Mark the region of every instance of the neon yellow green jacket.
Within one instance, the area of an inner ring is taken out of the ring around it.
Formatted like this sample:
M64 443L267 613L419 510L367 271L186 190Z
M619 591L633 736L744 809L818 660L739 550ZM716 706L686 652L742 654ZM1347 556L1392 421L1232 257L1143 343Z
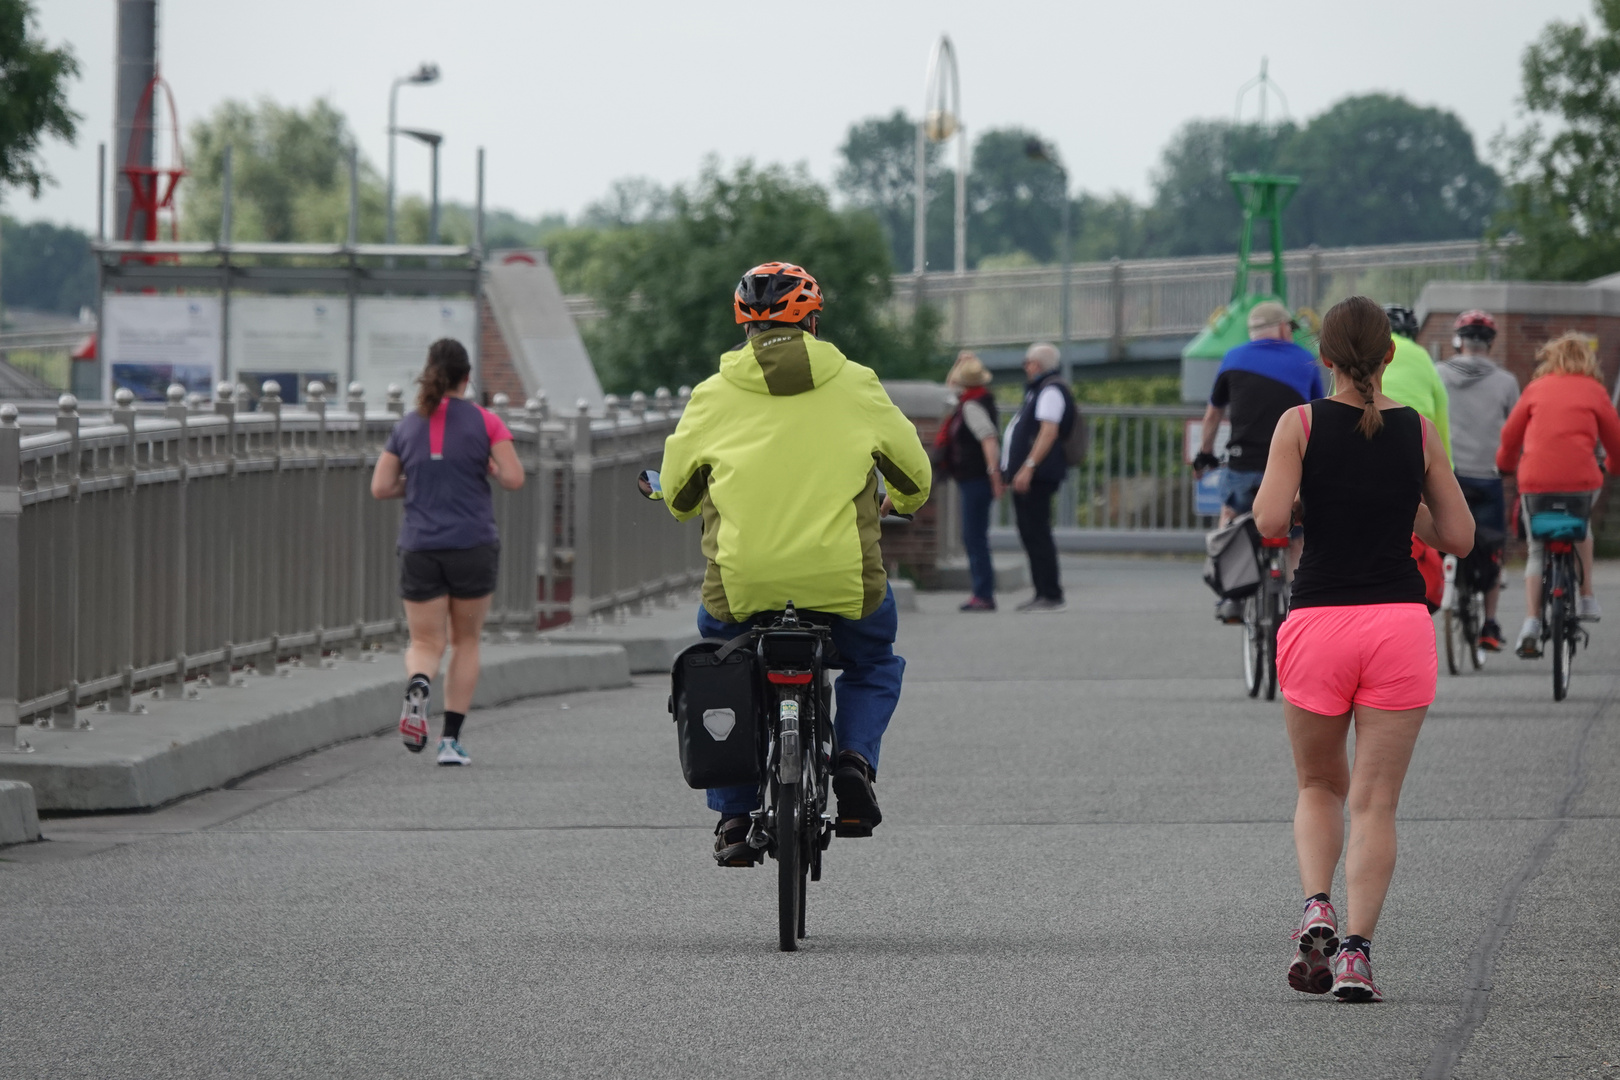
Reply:
M1382 389L1387 396L1414 409L1434 423L1450 460L1451 440L1449 426L1449 399L1447 390L1428 352L1415 342L1400 335L1393 335L1395 353L1383 374Z
M710 614L723 621L741 621L760 611L780 609L789 601L799 608L859 619L874 612L886 596L887 580L880 549L878 476L881 472L897 512L912 513L926 501L931 483L930 462L911 421L892 403L873 370L848 360L837 348L797 329L770 329L721 357L719 373L699 384L665 449L660 478L665 500L679 521L703 514L702 546L707 562L701 601Z

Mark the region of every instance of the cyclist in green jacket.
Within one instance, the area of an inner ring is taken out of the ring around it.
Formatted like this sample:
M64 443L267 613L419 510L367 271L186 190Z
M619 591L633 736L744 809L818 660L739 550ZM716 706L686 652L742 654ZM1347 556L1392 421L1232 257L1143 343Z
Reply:
M699 384L666 447L660 473L664 499L678 520L703 516L702 547L707 563L697 626L704 637L732 637L746 630L749 618L793 603L798 610L830 616L833 642L845 667L835 684L837 762L833 779L841 835L868 834L881 820L874 789L880 743L899 698L905 661L893 652L898 617L880 551L881 518L888 509L911 514L927 500L931 479L929 460L913 425L891 401L875 374L817 337L823 296L814 278L799 266L773 261L745 273L734 294L734 320L745 327L746 341L721 357L719 372ZM757 787L710 789L707 805L720 814L714 858L722 865L752 865L761 855L746 842L750 813L759 804Z
M1419 329L1414 312L1408 308L1394 304L1383 306L1391 325L1395 352L1384 371L1382 384L1384 393L1391 398L1414 409L1433 423L1450 460L1452 452L1451 443L1448 390L1427 350L1414 341Z

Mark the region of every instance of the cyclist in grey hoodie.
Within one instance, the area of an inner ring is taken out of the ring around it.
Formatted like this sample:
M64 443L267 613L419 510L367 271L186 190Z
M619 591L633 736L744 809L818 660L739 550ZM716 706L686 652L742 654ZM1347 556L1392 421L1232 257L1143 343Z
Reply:
M1460 314L1454 324L1453 347L1460 351L1437 366L1449 396L1454 471L1478 526L1504 538L1506 525L1504 486L1494 463L1502 426L1520 397L1519 381L1488 355L1496 333L1495 320L1485 311L1473 310ZM1501 583L1499 578L1485 596L1485 620L1479 636L1480 647L1499 652L1503 639L1496 615Z

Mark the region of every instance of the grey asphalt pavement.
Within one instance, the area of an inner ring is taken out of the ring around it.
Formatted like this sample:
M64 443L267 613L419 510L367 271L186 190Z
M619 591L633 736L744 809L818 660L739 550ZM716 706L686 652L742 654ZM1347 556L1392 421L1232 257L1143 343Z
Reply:
M879 772L885 822L871 840L835 840L809 900L809 942L797 955L775 951L775 867L719 870L708 857L714 817L681 781L662 679L640 675L634 688L539 699L473 715L465 736L473 767L441 769L387 737L348 743L152 814L46 820L48 842L0 850L0 1075L38 1077L1174 1077L1620 1077L1620 831L1620 565L1600 568L1600 593L1612 617L1595 628L1568 701L1554 705L1548 665L1497 656L1482 673L1442 678L1402 800L1400 863L1373 949L1384 1004L1356 1007L1291 992L1283 979L1300 898L1291 845L1292 773L1279 707L1243 696L1235 631L1214 624L1195 562L1097 557L1066 561L1069 611L1045 616L957 614L955 595L925 595L900 632L910 669Z

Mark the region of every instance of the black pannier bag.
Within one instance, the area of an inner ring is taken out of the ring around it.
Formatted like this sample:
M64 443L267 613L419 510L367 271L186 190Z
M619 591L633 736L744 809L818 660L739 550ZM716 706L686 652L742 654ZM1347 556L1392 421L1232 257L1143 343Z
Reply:
M1260 537L1250 512L1234 518L1230 523L1207 534L1204 580L1219 596L1228 599L1244 599L1256 591L1260 581L1260 566L1259 561Z
M728 642L710 639L694 644L678 655L673 666L671 707L676 725L680 760L685 781L694 789L759 783L762 776L764 747L759 724L760 681L757 652L750 641L716 661L716 656Z

